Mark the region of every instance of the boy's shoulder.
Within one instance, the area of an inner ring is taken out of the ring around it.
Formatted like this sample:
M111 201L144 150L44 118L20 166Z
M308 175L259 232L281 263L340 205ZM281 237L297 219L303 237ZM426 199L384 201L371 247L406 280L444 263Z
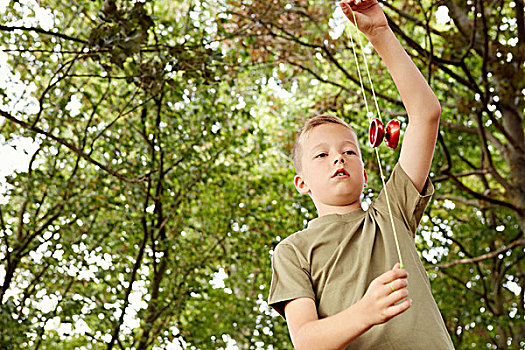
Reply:
M275 246L274 250L278 250L283 248L286 246L298 252L303 252L307 251L312 244L318 239L320 234L322 234L322 227L312 227L311 222L317 219L313 219L308 225L308 226L302 229L291 234L282 240Z
M290 235L285 238L278 243L276 247L287 245L292 246L299 246L304 244L307 240L308 236L311 231L312 230L307 227L299 231L297 231Z

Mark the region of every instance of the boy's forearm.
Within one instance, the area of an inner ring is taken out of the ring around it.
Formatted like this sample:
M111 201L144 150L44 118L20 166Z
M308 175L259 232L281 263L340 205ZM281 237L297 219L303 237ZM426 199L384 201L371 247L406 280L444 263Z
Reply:
M366 310L362 310L361 304L359 302L335 315L318 320L312 321L302 326L298 333L293 339L295 348L299 350L308 349L342 349L355 339L367 331L371 328L366 321Z
M385 63L396 85L411 121L415 118L422 121L439 119L440 113L440 104L432 90L421 73L389 27L384 28L376 31L373 36L368 37L368 38Z

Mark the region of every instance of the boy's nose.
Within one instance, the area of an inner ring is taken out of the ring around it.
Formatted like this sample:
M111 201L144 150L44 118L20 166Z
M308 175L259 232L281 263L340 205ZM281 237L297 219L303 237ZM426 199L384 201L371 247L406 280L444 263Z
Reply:
M334 162L334 165L338 163L338 162L343 163L344 163L344 159L341 155L337 157Z

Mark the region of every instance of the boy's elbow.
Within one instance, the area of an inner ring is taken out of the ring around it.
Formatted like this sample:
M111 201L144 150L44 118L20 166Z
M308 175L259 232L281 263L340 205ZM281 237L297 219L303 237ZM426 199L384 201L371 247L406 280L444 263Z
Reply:
M294 349L297 350L308 350L307 343L301 342L292 343L294 344Z
M305 340L294 343L294 349L297 350L319 350L319 347L315 345L312 342L312 341Z
M292 336L292 341L295 350L307 350L308 348L309 342L307 338L306 334L304 334L299 331L295 336L296 337Z
M313 333L309 324L305 324L295 332L292 336L292 341L295 350L304 350L317 349L315 345L315 341L311 340L311 336L315 334L315 330Z
M441 106L439 102L439 101L436 102L435 113L435 119L439 120L441 115Z
M438 100L436 99L434 103L428 109L428 115L427 117L430 122L439 123L440 118L441 114L441 106Z

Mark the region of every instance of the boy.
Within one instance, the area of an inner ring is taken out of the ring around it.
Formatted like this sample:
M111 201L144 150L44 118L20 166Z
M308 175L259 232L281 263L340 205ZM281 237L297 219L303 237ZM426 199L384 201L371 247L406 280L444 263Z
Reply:
M298 191L311 197L317 209L319 217L311 221L306 229L289 236L276 247L273 256L273 276L268 303L286 319L294 346L298 349L453 349L452 343L431 292L429 281L414 245L414 238L417 227L433 191L433 186L427 179L433 155L439 124L440 106L434 94L389 27L383 12L376 0L343 0L340 4L346 16L353 21L353 9L360 30L365 34L387 65L406 108L409 118L399 159L387 184L390 202L405 268L399 266L384 190L366 212L361 209L360 196L367 179L356 135L350 126L336 117L320 116L308 120L298 135L294 151L294 162L297 173L294 182Z

